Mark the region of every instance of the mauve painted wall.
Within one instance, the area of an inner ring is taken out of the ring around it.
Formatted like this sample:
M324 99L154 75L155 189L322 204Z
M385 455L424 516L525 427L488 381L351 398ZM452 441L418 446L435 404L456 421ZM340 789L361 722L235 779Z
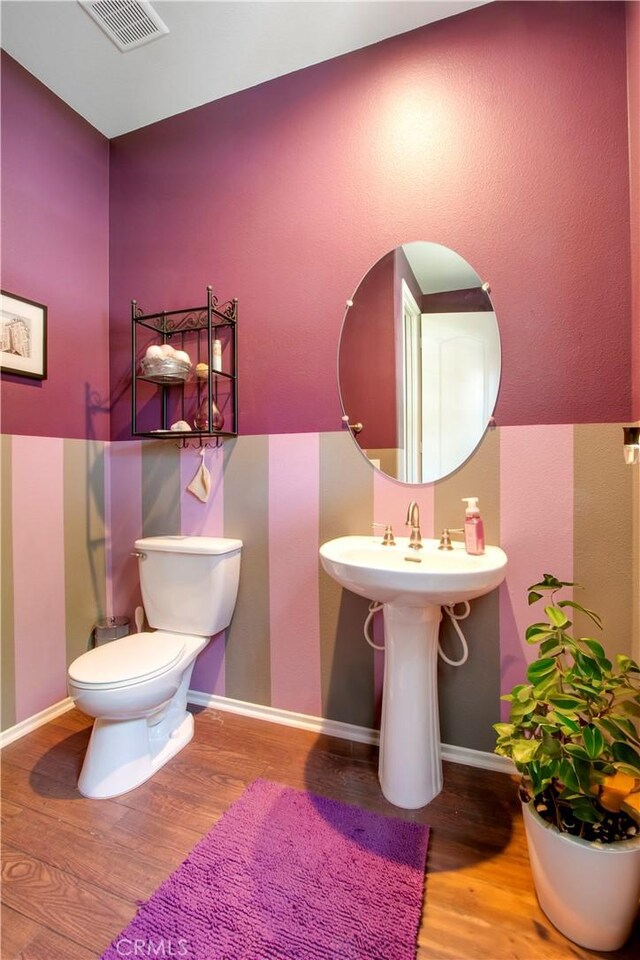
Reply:
M504 363L498 418L500 424L578 423L629 418L631 396L629 202L624 5L619 3L495 3L181 114L111 142L111 375L115 403L111 437L129 436L129 299L135 296L146 309L177 307L202 296L209 281L221 295L240 298L240 432L251 434L336 430L340 415L335 378L336 347L345 303L359 278L386 252L402 242L423 238L453 247L490 281L503 336Z
M631 314L632 322L632 371L633 393L632 419L640 420L640 2L626 2L627 22L627 56L629 123L630 206L631 214L631 265L632 287Z
M398 447L396 414L394 306L394 253L392 250L371 268L353 296L353 303L346 316L340 342L338 372L343 405L351 423L361 422L364 428L358 436L358 443L364 449L394 448Z
M106 139L4 52L1 58L2 210L2 289L48 305L48 378L43 382L2 374L2 417L4 433L69 438L109 438L108 386L109 348L108 312L109 146Z

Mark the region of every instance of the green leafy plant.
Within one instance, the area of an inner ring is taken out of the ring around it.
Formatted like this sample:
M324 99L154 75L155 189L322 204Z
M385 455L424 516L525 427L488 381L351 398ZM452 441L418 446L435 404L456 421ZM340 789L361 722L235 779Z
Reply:
M636 827L628 827L630 816L640 824L640 736L637 719L640 715L640 667L633 659L619 654L613 664L596 638L572 636L570 614L578 610L601 630L601 617L572 600L555 598L563 588L576 586L545 573L542 581L529 588L528 599L530 605L546 598L545 621L533 623L526 631L526 642L539 645L538 657L528 667L526 681L501 698L511 703L509 722L493 724L497 735L496 753L511 758L522 776L521 797L525 802L533 798L542 816L557 826L560 831L606 840L620 839L636 833ZM602 822L616 817L627 825L620 831L599 834Z

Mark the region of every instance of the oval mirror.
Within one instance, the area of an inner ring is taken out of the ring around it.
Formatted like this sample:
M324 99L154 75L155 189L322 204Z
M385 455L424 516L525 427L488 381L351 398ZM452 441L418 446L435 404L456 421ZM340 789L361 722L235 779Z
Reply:
M440 244L420 241L399 246L382 257L366 274L348 303L340 337L338 360L339 388L343 414L355 441L373 465L390 476L405 483L428 483L442 478L459 468L475 450L490 423L497 399L501 367L500 335L488 287L461 256Z

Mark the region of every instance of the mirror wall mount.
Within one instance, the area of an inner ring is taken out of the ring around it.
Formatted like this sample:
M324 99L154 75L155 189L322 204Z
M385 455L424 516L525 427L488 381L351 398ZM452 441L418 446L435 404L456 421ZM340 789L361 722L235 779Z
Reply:
M360 422L350 424L348 414L341 417L343 423L352 433L357 434L361 432L363 428L363 424Z
M377 468L400 482L421 484L438 480L458 469L474 452L492 421L500 383L501 353L499 330L490 295L490 287L460 255L439 244L418 241L391 250L369 270L346 305L338 352L338 381L344 421L362 452Z

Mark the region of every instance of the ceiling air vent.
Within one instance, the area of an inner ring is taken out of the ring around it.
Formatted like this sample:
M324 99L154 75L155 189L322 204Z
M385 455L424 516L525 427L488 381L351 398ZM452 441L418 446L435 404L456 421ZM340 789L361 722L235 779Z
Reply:
M167 34L169 30L147 0L77 0L80 4L118 48L123 52L139 47Z

